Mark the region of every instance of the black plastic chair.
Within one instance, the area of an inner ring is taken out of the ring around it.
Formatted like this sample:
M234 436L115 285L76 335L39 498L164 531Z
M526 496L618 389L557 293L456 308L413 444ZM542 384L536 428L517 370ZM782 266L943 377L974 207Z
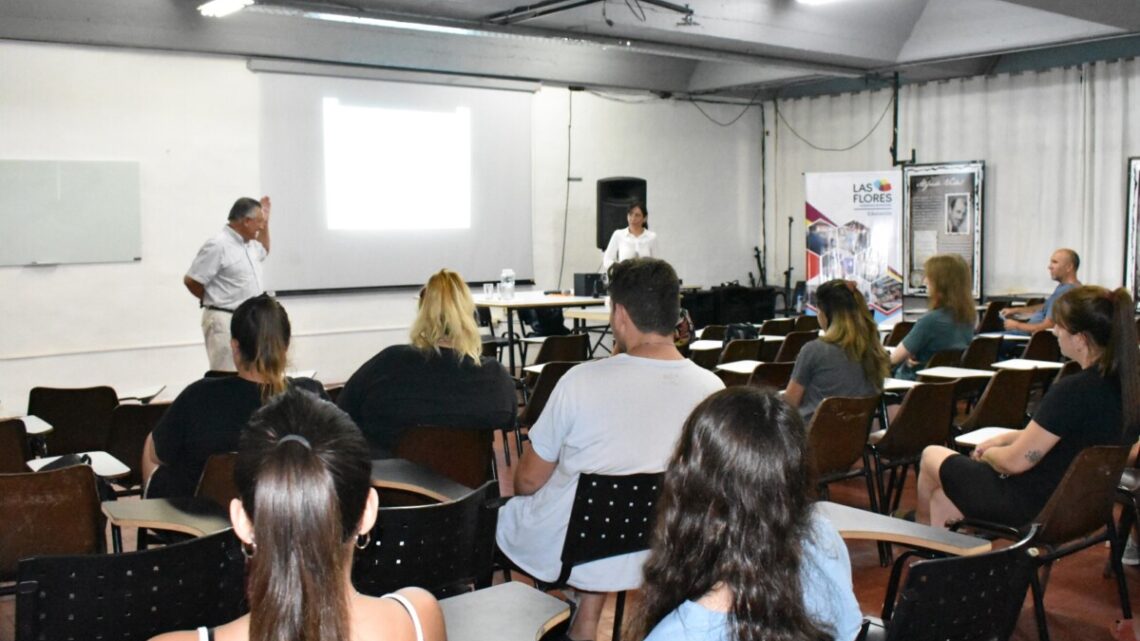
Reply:
M53 426L53 431L45 437L49 454L56 455L106 449L112 411L118 404L118 398L113 388L105 386L88 388L62 388L34 387L29 391L28 414L37 416Z
M489 586L492 574L499 493L497 482L488 482L461 499L452 502L418 506L382 508L371 532L372 542L363 549L355 552L351 579L356 589L365 594L379 596L409 585L415 585L427 589L440 598L469 590L471 586L480 587Z
M640 552L649 548L656 504L662 488L663 472L619 476L580 474L561 556L562 568L554 584L542 585L543 590L572 585L568 581L575 566L611 557ZM622 591L617 593L611 641L620 641L626 593Z
M865 622L860 641L1005 641L1012 635L1036 566L1037 549L1032 547L1035 528L1018 543L998 551L973 556L923 560L911 565L901 593L897 591L901 563L896 565L884 604L883 619L890 620L885 625L882 620Z
M238 539L231 530L160 548L130 553L102 555L41 557L20 561L16 603L16 641L38 641L58 639L146 639L165 632L190 629L202 625L213 627L241 616L248 608L245 599L245 566Z

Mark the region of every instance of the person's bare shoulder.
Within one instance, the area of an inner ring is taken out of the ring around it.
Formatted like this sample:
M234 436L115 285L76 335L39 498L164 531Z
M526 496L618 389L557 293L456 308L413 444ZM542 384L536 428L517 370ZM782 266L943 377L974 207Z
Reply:
M370 641L412 641L416 640L415 629L411 617L401 604L393 599L362 597L363 602L358 605L354 613L354 627L359 630L374 631L366 637ZM425 641L446 641L446 634L442 612L437 600L427 591L420 588L405 588L396 592L411 603L422 626Z

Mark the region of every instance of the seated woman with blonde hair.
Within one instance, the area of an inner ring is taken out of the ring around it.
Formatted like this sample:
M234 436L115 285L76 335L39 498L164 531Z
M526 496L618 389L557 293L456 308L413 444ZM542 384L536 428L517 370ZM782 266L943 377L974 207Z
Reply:
M915 324L907 335L891 354L890 363L895 369L894 376L901 379L915 380L917 371L937 352L947 350L966 350L973 338L976 313L972 296L971 274L969 266L963 258L956 254L941 254L930 257L924 264L924 281L927 286L930 308Z
M389 346L362 365L348 380L338 398L338 403L361 428L377 456L385 456L394 448L405 428L422 425L479 429L513 427L517 406L514 382L503 366L495 359L482 357L482 342L475 319L475 305L468 288L459 273L444 269L432 275L421 291L418 313L410 332L411 344Z
M439 604L431 594L419 588L408 588L377 598L361 595L352 588L350 574L354 545L365 544L377 517L378 499L371 485L371 463L366 442L350 418L332 404L304 391L290 390L272 400L254 415L241 439L233 475L241 498L231 501L229 517L248 557L247 595L250 613L216 628L170 633L157 637L155 641L279 641L283 640L328 641L446 641L444 623Z

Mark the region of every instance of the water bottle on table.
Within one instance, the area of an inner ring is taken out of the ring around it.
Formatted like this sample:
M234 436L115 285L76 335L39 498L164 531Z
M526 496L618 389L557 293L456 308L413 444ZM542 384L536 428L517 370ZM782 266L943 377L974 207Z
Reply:
M506 268L501 271L499 287L502 300L512 300L514 296L515 284L515 272L510 268Z

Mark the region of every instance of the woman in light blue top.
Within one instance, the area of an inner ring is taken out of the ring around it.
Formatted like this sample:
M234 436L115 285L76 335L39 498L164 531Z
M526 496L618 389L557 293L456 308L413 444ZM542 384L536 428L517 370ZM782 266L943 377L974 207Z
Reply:
M850 561L844 544L833 524L813 510L811 473L806 458L806 434L799 414L773 394L748 386L737 386L718 392L701 403L688 418L665 476L650 557L644 568L643 600L637 622L639 632L649 632L646 641L852 641L860 631L862 616L852 588Z

